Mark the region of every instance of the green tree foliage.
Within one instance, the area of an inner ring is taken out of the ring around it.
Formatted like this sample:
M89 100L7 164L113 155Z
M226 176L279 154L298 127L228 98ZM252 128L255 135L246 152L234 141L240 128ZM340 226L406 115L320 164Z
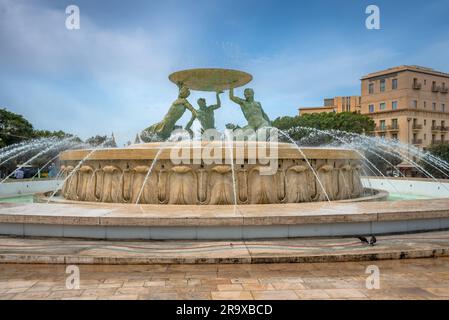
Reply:
M94 146L98 146L102 145L102 147L108 147L113 148L117 147L114 136L112 134L112 137L110 138L105 135L104 136L96 135L85 140L86 143L91 145Z
M361 134L370 132L374 130L375 124L373 120L367 116L358 113L344 112L342 113L326 113L306 114L302 116L297 116L293 117L287 116L277 118L272 123L273 126L285 131L289 131L290 135L293 139L298 140L309 134L309 130L302 130L299 128L313 128L321 130L337 130ZM298 130L290 130L295 128Z
M102 144L107 140L107 136L105 135L103 136L98 135L91 137L85 140L85 143L89 144L93 146L98 146Z
M11 112L3 108L4 109L0 109L0 148L32 138L34 130L32 124L28 121L21 115Z
M434 144L430 146L427 150L428 152L437 157L447 162L449 162L449 143L441 143L439 144ZM447 178L442 172L438 170L433 166L431 166L428 162L422 161L421 160L420 164L422 167L435 177L438 178ZM439 169L443 171L441 168Z
M374 152L366 151L365 154L366 159L372 164L366 166L366 171L365 169L367 175L373 175L378 176L380 175L379 170L384 175L392 176L396 173L399 176L399 170L395 167L402 162L402 157L398 154L393 154L390 152L386 152L380 149L379 149ZM372 165L376 167L377 170L372 167Z
M60 138L60 139L73 137L73 141L77 142L81 142L82 140L78 137L75 136L71 134L69 134L61 130L57 131L41 130L34 130L34 132L33 134L35 138L52 138L50 137Z
M66 138L73 137L74 142L75 141L81 142L81 139L63 131L35 130L30 122L21 115L11 112L4 108L0 110L0 148L34 138L49 138L53 137L58 138Z

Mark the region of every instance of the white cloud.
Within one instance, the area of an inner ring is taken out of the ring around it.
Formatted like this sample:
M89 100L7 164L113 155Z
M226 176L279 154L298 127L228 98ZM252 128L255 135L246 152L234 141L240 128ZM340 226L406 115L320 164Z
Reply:
M0 41L2 45L0 52L0 66L2 70L0 98L0 103L11 102L8 106L14 111L20 111L38 127L52 129L61 129L79 134L85 137L98 132L105 133L118 130L133 133L145 127L162 116L170 101L176 93L176 87L168 81L167 76L183 58L179 53L189 32L187 27L180 29L167 24L151 30L136 29L124 31L101 29L81 10L81 29L72 31L65 28L66 12L35 5L31 2L2 0L0 4ZM90 90L94 92L87 93L82 90Z
M316 33L316 37L303 44L290 43L288 48L270 48L272 54L261 52L255 55L251 41L240 43L218 38L203 25L199 13L185 18L189 23L176 23L178 17L159 19L146 28L133 27L108 29L104 24L99 24L81 8L81 30L68 31L65 27L65 11L53 9L33 2L17 0L0 0L0 104L27 117L36 127L55 130L60 129L87 137L97 133L108 134L113 130L123 144L128 139L133 141L136 132L161 119L177 93L176 87L166 77L176 69L202 66L238 68L253 74L255 80L247 86L255 88L256 97L271 117L296 114L298 106L319 105L327 96L358 94L362 74L404 63L429 65L428 57L437 57L431 62L447 70L447 58L442 56L449 46L445 41L431 46L425 46L413 53L397 51L386 46L385 39L376 44L356 42L346 35ZM223 106L216 114L216 125L222 129L227 122L244 124L242 113L237 106L228 100L226 92L222 100ZM193 105L199 96L205 96L210 104L215 102L213 94L193 93L190 100ZM189 113L182 119L187 121Z

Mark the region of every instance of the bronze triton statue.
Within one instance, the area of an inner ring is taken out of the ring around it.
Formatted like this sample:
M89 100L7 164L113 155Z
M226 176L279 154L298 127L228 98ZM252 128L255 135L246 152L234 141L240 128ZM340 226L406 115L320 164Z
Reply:
M185 128L192 134L191 127L195 119L199 120L203 131L215 127L214 111L222 106L219 95L225 90L230 90L229 96L232 101L240 105L244 116L248 123L244 128L249 128L255 130L265 127L270 126L271 123L267 115L262 108L261 103L254 100L254 93L253 89L247 88L244 92L245 100L234 96L233 89L244 85L251 81L253 77L249 74L238 70L206 68L203 69L193 69L180 71L173 73L169 76L170 80L178 85L179 89L178 99L174 101L164 118L161 122L154 124L143 131L141 139L146 142L157 140L165 140L169 138L172 132L177 128L176 123L183 115L186 109L191 110L192 116ZM192 105L188 102L187 98L190 94L190 89L202 91L216 91L217 105L207 106L205 98L198 99L199 110L195 110Z
M217 103L214 105L207 106L206 100L203 98L198 99L197 104L198 102L199 109L196 110L197 115L196 118L200 121L202 131L209 129L215 129L215 122L214 111L221 107L220 95L224 91L216 91L216 99ZM186 130L190 130L192 124L195 119L193 116L186 126Z
M168 139L175 128L176 123L183 115L186 109L190 110L192 114L192 118L196 117L196 111L193 107L188 101L187 98L190 94L190 90L186 87L179 83L178 85L179 89L178 97L172 104L167 113L161 122L152 125L143 131L141 138L143 141L148 142L152 140L152 138L160 138L164 140Z
M229 96L232 101L240 105L245 118L249 124L242 129L250 129L257 130L263 127L271 126L271 123L267 115L262 108L261 103L254 100L254 91L250 88L246 88L244 91L245 100L234 96L233 88L231 87L229 92Z

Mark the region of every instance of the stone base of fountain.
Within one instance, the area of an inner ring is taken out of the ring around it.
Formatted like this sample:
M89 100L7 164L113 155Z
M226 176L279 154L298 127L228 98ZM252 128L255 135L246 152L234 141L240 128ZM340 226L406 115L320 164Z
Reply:
M449 229L449 199L431 199L431 208L426 200L356 202L326 202L283 204L249 205L235 207L227 205L140 205L76 202L64 204L67 200L56 197L53 203L15 204L0 204L0 235L108 239L172 240L177 239L191 240L210 239L220 240L319 237L349 236L349 237L437 230ZM40 201L46 202L48 198L40 196Z
M68 200L93 202L189 205L231 205L295 203L354 199L363 195L363 188L360 177L360 155L352 150L324 148L301 148L301 152L294 144L282 143L248 142L234 142L233 148L227 147L226 142L202 142L152 143L133 145L127 148L93 150L76 150L63 152L60 157L62 168L67 179L62 189L62 196ZM80 163L87 155L88 159Z

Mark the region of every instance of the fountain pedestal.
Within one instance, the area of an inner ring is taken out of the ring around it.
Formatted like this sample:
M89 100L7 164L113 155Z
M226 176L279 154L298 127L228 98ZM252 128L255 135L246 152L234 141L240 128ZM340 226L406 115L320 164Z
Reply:
M246 142L235 142L232 149L224 143L218 142L151 143L134 145L126 148L96 150L80 166L79 162L89 154L92 150L76 150L63 152L60 158L66 179L62 191L63 197L69 200L97 202L158 204L198 205L263 204L292 203L321 201L353 199L362 196L363 188L360 178L360 157L355 151L343 149L317 148L302 148L301 154L295 145L286 143Z

